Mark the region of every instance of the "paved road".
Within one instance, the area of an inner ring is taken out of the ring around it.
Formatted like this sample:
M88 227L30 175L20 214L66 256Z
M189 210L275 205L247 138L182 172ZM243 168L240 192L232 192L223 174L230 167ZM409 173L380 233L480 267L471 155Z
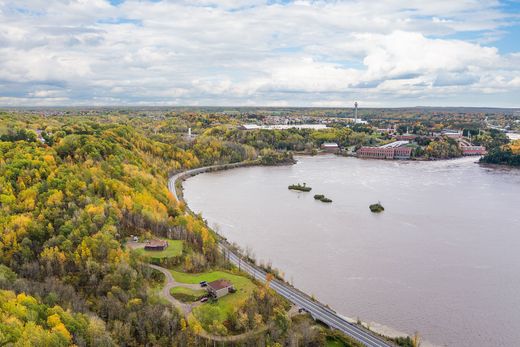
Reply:
M357 325L347 321L332 310L324 305L314 300L305 294L285 283L277 280L272 280L269 286L279 294L298 306L305 309L311 314L313 318L322 321L331 327L341 331L347 335L361 342L370 347L388 347L393 345L383 340ZM237 266L258 280L265 281L266 273L257 267L241 259L227 247L224 243L220 243L220 248L228 254L229 260Z
M336 329L364 344L369 347L393 347L394 345L388 342L355 324L349 322L340 316L333 310L318 302L313 300L307 295L287 284L277 280L272 280L270 284L271 288L294 304L306 310L312 315L314 319L319 320L332 328ZM224 252L231 262L258 280L265 281L266 273L261 269L255 265L241 259L229 246L226 241L222 240L218 242L220 249ZM175 182L180 179L198 174L207 171L207 168L199 168L174 175L169 180L168 185L170 190L177 200L180 200L175 189ZM210 167L209 170L218 169L219 165Z

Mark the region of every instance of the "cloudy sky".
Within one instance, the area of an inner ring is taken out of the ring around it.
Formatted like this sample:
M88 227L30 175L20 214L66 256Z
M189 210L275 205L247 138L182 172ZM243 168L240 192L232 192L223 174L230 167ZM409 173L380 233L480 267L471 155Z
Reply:
M441 0L333 1L214 0L28 0L12 1L0 0L0 106L33 105L233 105L294 106L350 106L355 99L363 106L487 106L520 107L520 1Z

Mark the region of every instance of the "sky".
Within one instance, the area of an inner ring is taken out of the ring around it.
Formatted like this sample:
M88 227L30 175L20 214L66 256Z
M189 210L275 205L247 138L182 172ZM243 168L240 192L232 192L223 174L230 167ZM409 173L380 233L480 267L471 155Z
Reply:
M36 0L12 1L0 0L0 106L84 106L93 105L184 106L272 106L349 107L356 101L363 107L440 106L520 107L520 0L489 1L471 0L304 1L250 0Z

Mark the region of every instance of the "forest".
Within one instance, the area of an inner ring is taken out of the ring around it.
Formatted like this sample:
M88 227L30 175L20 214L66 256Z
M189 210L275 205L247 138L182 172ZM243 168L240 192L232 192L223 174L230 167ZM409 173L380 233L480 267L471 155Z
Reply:
M487 155L479 160L483 163L504 165L520 167L520 140L516 140L509 143L498 145L492 148Z
M219 163L229 163L263 158L265 165L293 160L290 154L279 150L301 150L324 141L335 140L350 144L370 142L370 135L341 129L319 134L307 131L239 132L234 119L224 115L180 113L149 116L141 114L65 115L45 115L3 112L0 116L0 345L81 346L179 346L203 345L212 342L200 336L200 329L219 335L241 333L265 327L266 333L252 336L240 344L255 346L309 345L320 346L333 339L348 347L357 343L317 325L307 317L288 318L287 303L266 286L252 282L248 296L230 311L199 310L194 312L197 322L188 321L181 312L157 294L165 276L147 266L147 259L126 246L130 236L175 238L183 241L182 255L167 263L182 273L198 273L212 270L235 271L218 251L216 237L201 217L185 213L185 206L175 199L166 186L170 174L190 168ZM188 127L197 135L192 138L186 136Z

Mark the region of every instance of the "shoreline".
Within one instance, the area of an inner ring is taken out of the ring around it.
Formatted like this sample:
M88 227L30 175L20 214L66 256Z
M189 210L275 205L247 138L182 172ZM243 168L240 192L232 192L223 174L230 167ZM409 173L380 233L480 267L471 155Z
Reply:
M482 155L471 155L463 156L448 158L426 158L422 157L416 158L417 157L412 157L408 159L397 159L375 158L361 158L354 154L347 153L341 152L335 153L321 150L316 153L311 153L303 151L297 152L293 152L293 156L307 156L311 157L323 155L333 155L339 157L350 158L354 158L362 160L376 160L386 162L431 162L448 161L452 161L465 158L474 158L476 159L475 163L480 164L486 164L484 163L480 163L479 159L483 157ZM492 165L503 165L501 164L489 164ZM504 164L503 164L505 166L509 166Z
M412 330L407 335L397 329L378 322L368 319L365 321L361 321L363 327L369 327L370 331L389 338L400 336L412 336ZM217 168L209 168L205 170L197 170L197 172L188 174L179 173L181 181L176 181L181 184L178 188L183 195L182 181L183 181L200 173L204 173L240 167L257 166L263 166L257 163L250 163L236 163L232 165L225 165L225 167ZM450 162L454 163L462 161L466 163L467 165L478 164L478 158L470 157L462 157L443 160L431 161L440 164L439 162L446 162L446 166ZM307 157L312 157L316 156L319 161L319 156L324 157L328 156L332 158L341 156L334 155L330 153L323 152L316 155L312 155L300 153L294 157L297 161L303 160ZM347 315L342 315L342 312L337 312L338 315L352 323L356 324L359 321L355 318L352 318ZM438 347L439 345L423 339L421 344L426 347ZM188 205L184 199L182 199L187 209L191 211ZM227 241L226 237L219 235L223 240ZM315 298L320 301L319 297ZM356 315L350 314L354 317ZM401 163L404 161L398 161ZM261 259L257 259L258 262Z
M369 323L371 329L383 335L393 336L392 331L404 331L411 335L417 330L425 334L422 346L439 346L444 341L460 341L461 345L474 339L478 341L481 337L471 336L455 336L458 330L451 330L449 325L441 322L445 316L434 306L421 314L416 311L417 307L403 305L406 310L395 307L399 311L391 314L395 302L386 301L385 297L374 293L380 308L370 311L372 292L353 292L359 300L353 301L349 298L342 299L340 287L334 289L335 283L326 277L341 276L346 277L357 270L344 266L338 266L339 271L332 274L322 270L327 268L327 262L320 262L315 268L317 273L324 272L323 277L330 289L322 290L318 287L308 286L306 280L310 277L302 269L308 269L308 262L297 263L286 261L288 257L277 257L277 253L287 252L292 246L292 238L285 238L277 240L276 250L272 252L263 246L270 243L261 242L264 237L271 237L274 241L279 228L289 234L291 223L285 224L279 215L274 215L272 222L262 224L256 218L261 215L270 216L267 212L260 214L254 211L257 206L261 207L274 196L276 201L282 202L276 208L282 216L293 208L291 200L287 203L285 194L278 194L278 191L284 191L286 184L294 182L296 178L307 182L316 189L327 179L343 177L355 168L379 168L381 174L373 176L381 180L373 182L381 186L382 174L396 172L405 180L408 174L419 177L414 182L420 184L423 173L430 174L429 178L442 177L424 185L428 187L439 185L442 190L449 191L453 185L466 182L458 179L463 177L480 178L475 182L488 182L491 178L495 183L494 174L505 177L495 182L511 185L518 180L517 170L508 170L507 168L476 166L478 158L466 157L432 163L376 162L351 160L331 154L323 153L313 157L301 155L293 157L298 161L298 165L275 168L253 168L200 176L191 181L183 182L184 195L190 208L203 215L209 225L221 224L215 228L219 233L243 247L256 253L255 257L259 263L271 265L290 272L285 278L288 282L292 282L291 272L294 276L295 285L310 294L314 294L318 300L338 310L339 314L351 317L350 322L357 322L358 317ZM258 196L260 203L248 205L242 209L244 195L253 200ZM328 215L320 211L312 221L311 228ZM321 169L325 168L334 168L337 174L322 177ZM397 298L406 298L407 291L394 286ZM367 252L361 243L350 248L361 254ZM428 318L418 322L405 319L416 314ZM453 286L443 287L447 290L439 291L439 297L450 293ZM333 242L341 239L346 243L353 238L349 237L329 239ZM329 193L332 185L324 185L325 193ZM404 223L403 228L414 227L413 223ZM386 324L397 329L388 329L377 322ZM481 320L471 320L471 324L479 325ZM351 300L357 306L349 306L346 300ZM397 229L396 218L391 218L392 223ZM348 221L349 228L355 230L352 226L357 224ZM368 228L372 235L378 230L374 228ZM244 212L249 218L243 219L239 216ZM312 204L305 212L312 213ZM399 299L395 305L406 304ZM458 306L454 312L464 312ZM370 270L363 273L369 275L375 271ZM354 171L359 175L368 171ZM324 244L317 237L314 242ZM394 275L401 276L400 272L396 270ZM367 191L360 188L360 195ZM254 188L259 181L260 188ZM353 215L360 215L357 209ZM336 224L326 224L334 228ZM458 301L464 303L465 297ZM263 192L269 187L268 194ZM249 233L240 233L246 229ZM297 246L294 252L300 252ZM430 188L426 191L438 190ZM357 233L351 233L355 238ZM468 269L473 269L468 263ZM329 234L336 236L336 232ZM433 284L441 282L432 281ZM374 193L376 197L380 193ZM304 281L300 282L300 276ZM352 283L345 280L344 283Z
M236 168L255 166L263 166L259 160L255 161L216 165L189 170L177 173L169 177L168 182L168 187L178 202L182 202L187 213L196 214L189 207L184 197L182 183L186 180L197 175L210 172L224 171ZM352 325L359 326L373 334L376 334L385 338L405 337L411 335L377 322L367 322L359 320L360 325L357 320L339 313L327 304L321 304L329 308ZM219 234L208 226L212 232L216 234L219 241L224 242L228 245L231 245L226 237ZM311 296L291 285L295 290L310 298ZM426 340L422 343L427 347L434 347L435 345L429 344ZM296 159L294 163L284 163L274 166L289 165L295 165ZM317 153L317 155L332 154L332 153ZM285 280L281 280L288 285L290 285ZM317 156L308 154L305 156ZM316 302L320 302L318 299L314 299ZM302 154L297 154L297 156L302 156Z

